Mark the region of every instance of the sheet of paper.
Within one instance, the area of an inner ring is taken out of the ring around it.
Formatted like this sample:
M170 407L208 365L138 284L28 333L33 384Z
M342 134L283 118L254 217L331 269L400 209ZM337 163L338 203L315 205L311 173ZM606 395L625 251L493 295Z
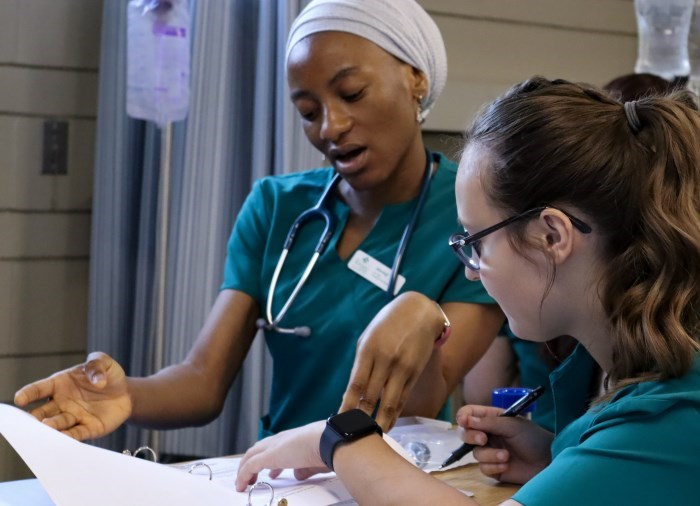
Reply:
M203 504L210 506L243 506L248 504L248 493L238 493L233 489L240 458L222 458L201 460L212 469L213 480L209 482L209 474L205 467L199 466L188 473L193 464L168 466L102 449L78 442L44 425L23 411L10 405L0 403L0 431L36 476L56 506L74 506L80 504L98 504L102 506L122 506L126 504L167 504L171 506L189 506ZM272 481L266 471L260 474L259 481L266 481L274 487L276 501L286 496L292 504L302 504L310 506L351 505L356 504L334 473L321 474L302 482L297 481L289 469ZM260 486L253 491L254 504L268 504L270 497L268 488Z
M216 482L212 483L200 476L191 475L169 466L162 465L84 444L48 427L21 410L6 404L0 404L0 432L13 447L38 479L56 506L73 506L81 504L99 504L103 506L122 506L126 504L167 504L173 506L190 506L194 504L221 505L247 505L247 494L238 494Z

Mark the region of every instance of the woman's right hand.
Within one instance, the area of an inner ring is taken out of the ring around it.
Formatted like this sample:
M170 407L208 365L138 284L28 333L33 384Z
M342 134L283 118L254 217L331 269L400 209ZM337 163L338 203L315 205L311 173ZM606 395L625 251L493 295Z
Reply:
M60 431L78 440L94 439L112 432L128 419L132 411L132 402L128 390L127 378L121 366L109 356L99 351L89 355L86 362L56 373L47 378L28 384L16 392L14 400L17 406L24 407L32 403L44 400L42 404L32 409L30 414L47 425Z
M501 417L502 409L488 406L466 405L459 410L456 417L458 425L464 429L463 439L468 443L475 444L474 456L479 463L481 472L503 482L522 484L526 482L546 467L551 461L551 445L554 435L550 432L524 417Z

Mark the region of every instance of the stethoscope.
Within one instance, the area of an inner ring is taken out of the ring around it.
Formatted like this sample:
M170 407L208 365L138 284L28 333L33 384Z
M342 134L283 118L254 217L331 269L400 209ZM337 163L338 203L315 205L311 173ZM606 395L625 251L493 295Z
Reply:
M275 331L284 334L292 334L302 337L307 337L311 335L311 329L307 326L288 328L280 327L279 322L283 319L310 275L319 257L324 253L335 230L335 217L329 212L329 203L342 177L336 173L316 204L299 215L291 225L271 280L266 305L266 319L259 318L256 323L258 328ZM312 220L321 220L325 223L325 227L316 245L314 252L298 282L277 316L273 319L272 312L273 298L277 283L288 254L294 243L297 234L301 227ZM396 281L404 253L422 210L429 191L432 173L431 166L432 161L439 162L438 157L426 150L426 161L420 194L412 215L405 228L395 256L386 290L389 299L393 298Z

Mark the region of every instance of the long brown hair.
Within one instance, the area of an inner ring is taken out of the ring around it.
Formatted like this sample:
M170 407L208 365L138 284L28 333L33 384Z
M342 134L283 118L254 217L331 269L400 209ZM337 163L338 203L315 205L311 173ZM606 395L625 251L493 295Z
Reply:
M629 383L680 376L688 370L697 353L700 324L700 119L691 94L679 91L670 97L647 97L633 104L639 125L631 124L621 102L590 86L536 77L516 86L485 108L476 118L466 134L467 141L488 149L493 163L482 181L489 200L507 213L518 213L542 204L568 206L600 235L602 247L603 268L599 280L599 295L612 327L613 365L608 377L618 388ZM508 227L509 239L519 251L525 250L524 222ZM549 283L557 273L552 267Z

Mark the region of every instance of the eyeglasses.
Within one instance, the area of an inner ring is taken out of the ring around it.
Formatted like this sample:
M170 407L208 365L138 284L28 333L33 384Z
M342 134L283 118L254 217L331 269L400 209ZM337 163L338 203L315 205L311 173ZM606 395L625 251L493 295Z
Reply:
M543 205L531 209L502 221L475 234L463 235L457 233L452 235L449 240L449 244L455 254L466 267L476 272L480 270L479 258L481 254L481 239L488 235L521 219L541 213L544 209L549 208L557 209L566 215L571 221L573 226L582 233L587 234L592 231L591 227L587 224L563 210L547 205ZM470 246L470 250L465 249Z

